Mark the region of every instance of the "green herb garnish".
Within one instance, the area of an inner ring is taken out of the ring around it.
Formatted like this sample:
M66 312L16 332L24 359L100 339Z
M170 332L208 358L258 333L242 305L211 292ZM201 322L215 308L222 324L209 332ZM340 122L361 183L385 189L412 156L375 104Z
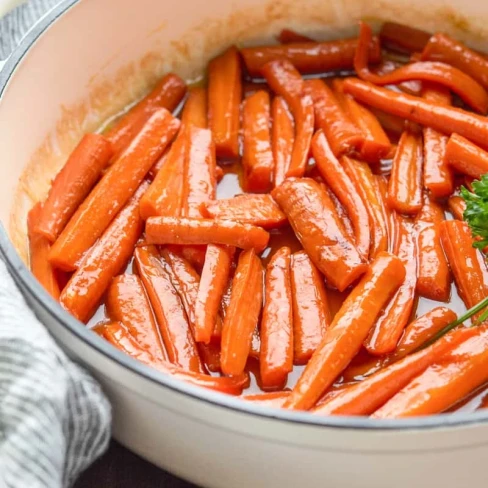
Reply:
M474 247L481 249L485 248L488 244L488 174L484 174L480 180L472 182L473 192L461 186L461 195L467 205L463 217L470 227L474 237L480 238L473 243Z

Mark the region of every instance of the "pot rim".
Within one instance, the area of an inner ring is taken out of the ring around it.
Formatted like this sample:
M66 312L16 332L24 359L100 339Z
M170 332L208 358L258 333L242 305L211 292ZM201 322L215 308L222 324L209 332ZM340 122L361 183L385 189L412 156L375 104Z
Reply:
M37 281L21 259L10 240L3 224L0 222L0 253L15 280L31 298L55 320L62 324L75 337L105 356L133 373L162 387L203 402L239 413L296 424L343 429L374 430L382 431L401 430L412 430L467 426L488 422L488 410L469 413L455 413L405 419L380 420L366 417L342 416L320 417L307 412L291 411L261 406L246 402L234 397L191 385L159 372L124 354L94 333L60 306L44 289ZM55 22L81 0L65 0L44 15L28 32L7 60L0 72L0 104L6 88L16 69L37 39Z

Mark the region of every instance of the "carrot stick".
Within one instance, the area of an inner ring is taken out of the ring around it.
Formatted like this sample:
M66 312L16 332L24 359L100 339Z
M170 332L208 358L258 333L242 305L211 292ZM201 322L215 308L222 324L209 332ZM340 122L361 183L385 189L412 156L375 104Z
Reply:
M261 227L267 229L271 229L279 227L286 223L286 217L274 200L269 194L242 194L229 199L211 200L201 205L200 210L202 215L206 218L214 218L218 220L230 220Z
M168 158L169 153L172 146L169 147L171 148L166 148L162 155L151 168L147 174L147 178L151 181L154 181L155 177L156 177L160 170L165 164Z
M405 65L402 63L387 59L385 59L379 65L374 67L374 73L378 75L386 75ZM403 82L397 84L396 87L401 90L407 93L418 96L421 93L423 84L421 81L415 80L411 80ZM413 56L410 60L413 61Z
M394 226L392 222L392 212L387 202L388 188L388 178L384 176L374 175L375 185L377 192L378 198L378 202L382 210L383 220L386 226L388 234L388 249L391 253L393 251L394 231Z
M261 341L259 326L258 328L259 323L255 328L252 335L251 346L249 353L249 357L254 359L259 360L260 356L261 346Z
M351 221L347 212L345 208L335 195L330 188L326 187L324 183L324 188L333 204L336 212L345 234L349 239L354 240L354 233ZM317 178L313 178L317 181L322 180L320 176Z
M393 217L395 225L395 233L393 247L393 252L402 262L406 270L406 276L404 281L385 309L379 316L374 326L371 330L365 342L365 347L371 355L383 355L391 352L395 349L404 329L408 322L414 305L417 276L416 245L413 226L407 219L395 213Z
M110 320L114 322L120 322L125 325L130 333L143 349L146 349L156 360L167 360L167 356L163 344L158 327L157 327L149 301L142 283L139 277L135 275L123 274L114 278L108 290L107 297L105 302L106 312Z
M290 391L279 391L275 392L270 392L248 395L243 396L242 400L248 401L256 404L274 408L281 408L283 404L290 395Z
M187 370L200 373L205 372L195 342L191 333L186 314L180 298L171 281L170 276L163 266L159 254L154 246L136 247L134 254L136 268L145 288L153 308L167 353L170 362Z
M232 262L236 249L212 244L208 244L205 261L194 306L195 310L195 341L207 344L210 342L215 326L222 297L228 281Z
M302 73L319 73L349 69L353 67L354 56L357 45L357 38L323 42L310 42L294 43L278 46L253 47L240 49L248 71L251 76L260 75L262 67L270 61L278 59L285 59L289 61ZM380 60L380 51L378 39L374 38L370 47L370 61L374 62Z
M273 157L275 163L274 186L278 186L284 181L287 172L290 166L294 142L294 123L287 104L282 97L277 96L272 100L271 111L272 122L271 135L271 142Z
M242 92L241 71L239 53L235 47L231 47L221 55L213 59L208 66L208 125L212 132L218 158L238 158L239 152L240 107Z
M292 255L291 264L291 278L293 313L293 330L294 364L306 364L319 345L331 320L331 315L323 279L317 269L303 250Z
M247 192L267 192L271 187L274 169L274 162L271 147L270 122L270 99L269 94L265 91L258 91L244 100L243 105L243 155L242 162L244 170L244 183Z
M60 289L55 272L48 259L51 246L48 240L42 235L35 232L35 228L39 220L42 211L42 207L41 203L37 203L29 212L27 218L27 224L29 244L30 269L34 276L50 295L57 301L60 294Z
M390 400L372 415L376 418L392 418L427 415L441 413L488 380L488 327L485 325L477 327L472 330L458 331L468 333L463 341L456 345L453 350L449 350L442 355L419 376L414 379Z
M378 120L380 124L386 132L395 136L400 136L403 132L405 128L405 121L404 119L377 109L373 107L368 107ZM393 156L390 156L391 152L390 154L386 156L386 159L392 159Z
M463 220L463 215L466 208L466 204L463 198L459 196L451 196L448 200L448 208L451 213L455 219L459 220Z
M422 137L406 129L401 136L392 166L388 192L388 203L391 208L403 214L415 214L422 208L422 178L423 154Z
M269 93L270 95L271 91L267 83L263 82L261 82L245 81L243 87L243 94L244 98L246 98L250 96L259 91L265 91Z
M119 158L112 165L75 213L51 248L50 260L53 265L67 271L75 270L84 253L103 233L117 213L132 196L151 167L161 154L174 136L179 126L179 121L172 116L166 109L160 109L150 118L144 128Z
M260 373L262 385L266 388L281 388L286 382L288 374L293 370L294 347L293 342L293 320L292 295L290 273L290 259L291 253L289 247L282 247L275 252L267 266L265 278L265 293L263 313L260 334L261 341L260 360Z
M177 245L171 245L167 248L171 250L171 251L189 262L194 269L200 274L202 270L204 265L207 245L187 245L183 246Z
M47 198L43 205L36 227L36 233L40 233L51 242L55 241L77 208L83 201L97 181L113 154L113 150L109 141L101 135L95 134L86 134L71 154L63 167L53 181Z
M216 221L208 219L162 217L150 217L146 222L146 236L148 244L176 244L180 245L193 244L209 244L213 243L234 246L243 249L254 248L258 253L266 248L270 234L261 228L247 224L228 221Z
M346 235L339 221L333 204L325 191L320 184L309 178L301 179L287 179L281 186L274 189L272 195L287 216L292 228L306 251L314 263L325 276L329 283L340 291L344 290L366 271L367 267L357 250Z
M404 264L398 258L387 253L380 253L359 283L352 291L334 318L331 326L327 328L322 341L305 368L290 396L284 405L285 408L306 410L311 408L345 368L357 353L380 312L404 280L405 276Z
M346 210L353 226L356 246L361 256L367 258L369 254L371 244L370 239L370 222L368 216L368 212L364 202L359 195L355 186L346 172L333 153L323 132L317 132L312 141L312 149L317 168L323 179L337 197Z
M455 132L483 147L488 147L488 121L486 117L474 114L463 109L452 107L447 107L437 103L403 93L397 93L381 87L377 87L361 80L348 78L344 82L344 91L350 94L359 101L389 113L432 128L449 135Z
M205 88L201 87L194 87L189 89L187 98L184 105L181 117L182 126L185 127L191 126L203 129L206 129L208 125L207 118L207 92Z
M152 91L117 121L115 125L104 134L111 143L116 156L120 155L129 145L157 109L164 108L171 112L177 107L185 94L186 90L186 84L180 77L175 74L172 73L165 75Z
M379 36L382 45L393 50L408 54L422 51L429 40L430 34L424 31L401 24L393 22L385 22L382 26Z
M293 30L289 29L283 29L277 38L281 44L301 43L308 42L315 42L314 40L307 36L298 33Z
M260 259L256 255L253 249L240 253L235 275L233 281L230 303L225 316L222 334L221 368L224 374L233 375L240 375L244 370L251 346L252 336L257 324L262 305L262 298L263 292L262 287L263 271Z
M457 172L465 174L479 180L482 175L488 172L488 153L468 140L458 134L453 134L447 143L445 154L445 162Z
M85 255L78 268L72 276L60 296L60 303L64 308L81 321L86 322L93 314L102 296L109 286L112 278L122 270L132 254L134 247L142 232L143 223L139 211L139 202L142 195L147 188L147 183L143 183L125 206L110 224L97 242Z

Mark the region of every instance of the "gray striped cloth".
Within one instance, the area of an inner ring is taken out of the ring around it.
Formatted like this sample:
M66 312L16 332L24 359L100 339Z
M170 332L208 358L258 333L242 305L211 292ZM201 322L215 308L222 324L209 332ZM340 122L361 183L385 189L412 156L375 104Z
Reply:
M0 259L0 488L54 488L70 486L81 472L106 450L110 436L111 412L109 403L98 385L87 372L67 358L27 306L6 268ZM56 0L34 0L13 11L0 21L0 58L6 58L31 24L57 2Z

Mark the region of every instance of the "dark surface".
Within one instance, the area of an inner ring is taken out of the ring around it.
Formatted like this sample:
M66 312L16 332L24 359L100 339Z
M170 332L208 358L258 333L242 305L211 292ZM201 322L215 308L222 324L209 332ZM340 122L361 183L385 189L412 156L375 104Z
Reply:
M73 488L157 488L161 487L168 488L197 488L196 486L179 479L147 462L129 451L113 440L107 453L82 475Z

